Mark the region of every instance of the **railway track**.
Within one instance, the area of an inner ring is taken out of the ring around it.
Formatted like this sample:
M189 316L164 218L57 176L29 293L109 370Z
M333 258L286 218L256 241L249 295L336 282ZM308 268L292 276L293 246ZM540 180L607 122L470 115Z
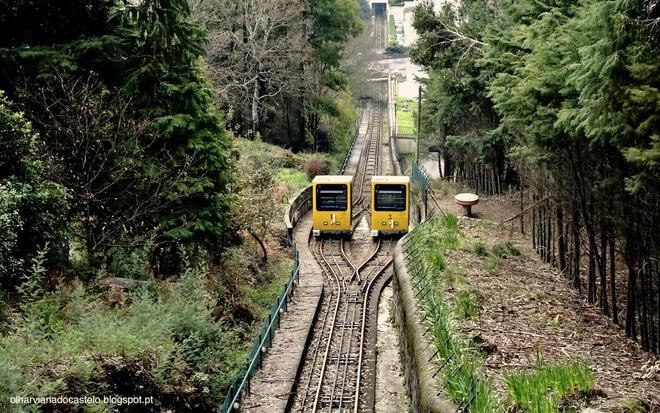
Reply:
M385 274L391 263L392 240L372 240L370 234L356 235L350 242L343 239L321 239L311 241L310 245L316 260L322 268L326 287L312 336L308 345L304 363L299 372L295 395L291 404L291 412L356 412L370 411L374 404L373 390L375 386L374 368L365 368L371 362L375 362L375 338L376 326L373 316L377 310L377 303ZM370 107L370 119L356 172L352 203L358 217L368 209L371 176L380 173L383 111L384 104L378 98ZM382 87L377 96L383 97Z
M371 177L382 173L382 157L381 152L383 134L384 102L387 97L381 85L375 87L374 100L371 104L370 115L370 120L367 129L365 142L362 148L357 170L354 177L352 207L354 211L352 217L354 222L358 222L361 215L368 210L368 203L370 202L371 184Z
M341 239L322 239L314 243L314 257L321 264L328 287L323 299L322 309L317 318L317 326L308 347L305 364L299 376L296 397L291 412L356 412L369 411L373 406L373 369L365 369L367 360L375 361L375 333L376 326L373 319L372 311L376 311L384 274L391 264L392 240L379 240L374 242L370 254L358 265L353 264L358 260L350 255L346 248L347 241Z
M390 265L393 240L381 240L373 241L368 233L348 241L341 239L322 239L310 241L315 259L322 268L326 287L314 330L308 346L304 364L299 372L296 390L290 412L364 412L373 410L375 381L374 368L367 368L370 363L375 363L376 325L374 317L385 274ZM358 219L368 209L371 176L380 173L382 152L383 119L383 91L381 86L370 108L370 120L356 170L352 203Z
M354 412L370 412L374 409L376 325L378 299L391 264L394 241L380 239L373 241L368 231L356 231L351 240L326 238L311 240L309 246L323 273L325 288L313 331L308 343L304 361L299 370L294 394L289 403L289 412ZM369 212L371 177L382 173L383 162L390 163L389 149L382 151L387 89L383 84L375 83L374 98L367 109L369 120L354 177L352 201L355 222L360 222L363 214ZM385 46L386 37L383 20L376 25L377 47Z

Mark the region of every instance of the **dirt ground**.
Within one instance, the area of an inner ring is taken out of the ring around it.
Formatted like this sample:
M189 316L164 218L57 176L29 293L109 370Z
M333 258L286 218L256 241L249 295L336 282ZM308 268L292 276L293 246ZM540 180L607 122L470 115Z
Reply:
M614 412L660 412L660 360L641 350L638 345L625 337L625 332L602 315L597 307L588 304L554 268L543 263L531 246L531 242L517 231L517 224L497 225L502 221L514 215L517 208L515 196L482 200L474 210L478 219L461 218L460 227L466 237L462 247L446 254L448 266L463 277L457 288L446 292L449 300L455 300L460 290L472 291L479 303L478 317L461 321L460 330L486 353L486 370L499 394L506 393L504 372L534 368L539 355L546 363L584 361L589 365L596 377L596 389L590 396L589 405L597 411ZM491 253L494 244L511 242L522 254L499 259ZM445 193L438 201L444 211L460 214L460 208L453 203L453 195ZM479 255L474 252L478 242L486 247L487 255Z

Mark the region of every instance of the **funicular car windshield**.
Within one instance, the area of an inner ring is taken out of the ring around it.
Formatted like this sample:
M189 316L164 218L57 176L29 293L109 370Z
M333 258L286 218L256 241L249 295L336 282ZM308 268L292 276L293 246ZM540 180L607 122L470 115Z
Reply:
M346 184L316 184L316 209L319 211L346 211L348 206L348 200L347 198L348 192Z
M375 184L375 211L406 211L406 185L380 184Z

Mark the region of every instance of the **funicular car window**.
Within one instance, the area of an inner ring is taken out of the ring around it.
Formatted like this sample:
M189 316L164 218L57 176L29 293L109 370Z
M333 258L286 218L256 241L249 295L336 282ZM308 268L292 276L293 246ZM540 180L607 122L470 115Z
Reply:
M347 184L316 184L316 209L319 211L343 211L347 210L348 203L347 196Z
M386 185L382 184L375 184L375 211L405 211L406 207L406 185L394 185L390 184Z

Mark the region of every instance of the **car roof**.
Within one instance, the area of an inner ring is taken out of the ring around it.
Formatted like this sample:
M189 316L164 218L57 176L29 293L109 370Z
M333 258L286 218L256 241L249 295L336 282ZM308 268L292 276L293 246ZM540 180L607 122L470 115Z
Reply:
M410 177L408 176L373 176L372 179L372 183L409 183L410 181Z
M353 183L353 175L318 175L313 179L313 183Z

